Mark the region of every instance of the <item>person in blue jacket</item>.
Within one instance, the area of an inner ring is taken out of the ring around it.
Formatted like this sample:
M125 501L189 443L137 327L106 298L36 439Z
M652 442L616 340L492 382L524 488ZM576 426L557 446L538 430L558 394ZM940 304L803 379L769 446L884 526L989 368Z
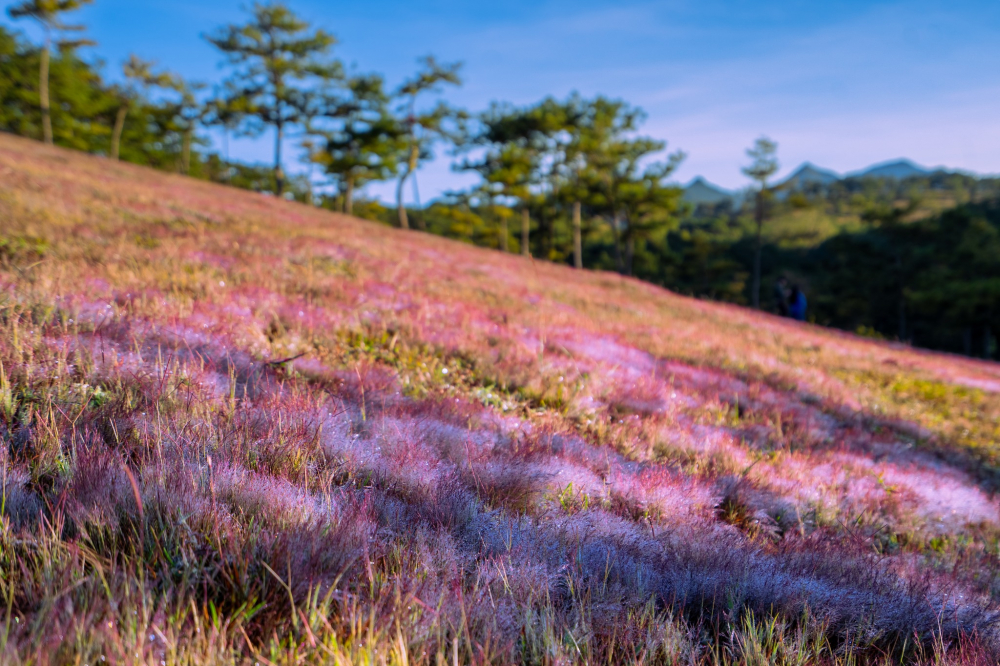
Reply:
M806 310L807 304L805 295L797 285L793 285L789 298L789 304L788 308L789 316L798 321L805 321L806 317Z

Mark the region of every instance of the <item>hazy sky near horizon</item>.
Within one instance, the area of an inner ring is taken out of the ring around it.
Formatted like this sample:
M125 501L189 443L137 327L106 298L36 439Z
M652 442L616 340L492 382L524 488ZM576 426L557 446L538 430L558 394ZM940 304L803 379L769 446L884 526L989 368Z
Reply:
M550 94L562 97L573 91L621 97L649 113L643 132L689 154L676 176L683 183L698 174L726 187L743 187L743 150L763 133L778 141L783 175L806 160L842 173L903 155L929 167L940 165L986 173L1000 173L1000 3L988 0L827 0L778 0L764 3L745 0L574 0L507 0L503 2L372 0L358 3L290 0L289 4L304 17L333 32L340 39L335 54L360 71L379 71L394 85L414 70L417 57L432 53L444 61L463 60L466 84L447 98L473 111L497 99L526 105ZM91 51L105 60L111 77L129 52L152 59L190 78L214 82L224 77L219 55L201 36L220 24L242 20L241 0L99 0L75 14L99 45ZM473 181L469 176L452 173L444 156L418 174L422 200ZM240 159L269 161L273 138L235 142L230 152ZM386 197L391 188L381 187L370 192Z

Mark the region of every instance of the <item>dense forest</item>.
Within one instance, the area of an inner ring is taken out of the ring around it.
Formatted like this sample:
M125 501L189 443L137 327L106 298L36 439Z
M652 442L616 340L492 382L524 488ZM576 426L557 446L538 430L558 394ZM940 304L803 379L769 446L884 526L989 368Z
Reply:
M1000 325L1000 180L943 172L900 179L871 177L847 178L833 183L769 182L777 168L777 145L762 137L748 152L748 189L741 198L697 206L683 200L683 190L669 180L685 154L666 152L666 142L640 134L644 112L624 101L598 97L547 98L524 108L500 102L479 113L458 109L446 101L447 90L462 83L461 65L424 58L414 76L391 88L379 74L349 72L333 54L336 41L330 33L307 24L281 3L253 5L244 24L226 25L207 35L227 67L227 78L213 85L187 80L135 55L121 65L121 76L108 77L79 26L62 22L81 2L32 0L12 7L10 17L36 20L45 31L41 45L0 26L0 129L61 146L297 200L375 220L550 261L632 275L685 294L775 310L774 286L781 277L807 294L808 321L916 345L993 359ZM452 157L454 168L480 175L477 186L419 206L404 206L404 195L423 163L437 156ZM266 133L275 136L274 165L244 164L228 159L228 138ZM397 195L394 208L363 196L366 183L394 181ZM298 175L286 176L282 148L290 138L297 145ZM4 238L0 230L0 250L27 239Z
M898 180L881 178L849 178L825 188L778 190L772 198L762 251L763 285L773 285L781 276L800 285L809 297L809 320L872 336L991 359L996 355L997 303L1000 296L1000 266L996 258L1000 231L999 180L937 172ZM749 213L725 203L699 207L684 216L677 229L668 233L662 283L680 292L739 303L748 302L747 282L754 262ZM768 306L769 289L762 302Z

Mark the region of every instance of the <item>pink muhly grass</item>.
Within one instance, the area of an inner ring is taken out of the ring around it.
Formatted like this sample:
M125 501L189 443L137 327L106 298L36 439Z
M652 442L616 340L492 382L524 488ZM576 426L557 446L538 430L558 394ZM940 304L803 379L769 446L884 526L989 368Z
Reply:
M0 651L2 659L166 661L170 649L189 663L291 659L486 663L707 662L748 659L769 626L774 650L822 664L839 660L978 663L997 657L997 511L991 495L992 427L1000 411L997 366L888 346L727 306L694 301L636 281L519 259L120 164L106 174L77 154L56 168L48 151L1 136L0 214L13 221L11 233L44 235L54 252L36 267L0 264L0 477L0 568L11 584L0 599L18 621ZM821 647L806 655L803 636Z

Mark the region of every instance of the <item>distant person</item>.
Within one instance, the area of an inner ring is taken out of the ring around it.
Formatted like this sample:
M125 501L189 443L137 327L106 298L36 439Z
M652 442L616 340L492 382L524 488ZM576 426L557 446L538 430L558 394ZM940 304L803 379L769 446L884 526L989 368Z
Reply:
M788 305L789 316L798 321L805 321L806 309L807 305L806 298L804 294L797 285L793 285L791 290Z
M775 282L774 289L774 298L778 314L783 317L789 316L789 298L788 281L783 276Z

